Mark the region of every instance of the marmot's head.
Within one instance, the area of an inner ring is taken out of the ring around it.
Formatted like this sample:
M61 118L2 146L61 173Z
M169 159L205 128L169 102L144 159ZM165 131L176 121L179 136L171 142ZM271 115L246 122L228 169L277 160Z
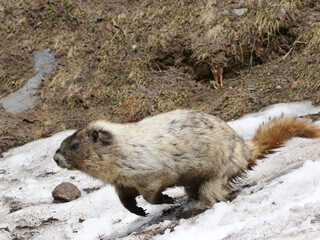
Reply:
M54 156L54 160L60 167L69 169L71 170L76 169L81 170L85 172L89 172L93 170L97 167L97 163L102 160L101 157L108 149L112 145L113 137L111 133L105 130L97 129L91 124L89 127L83 129L76 132L72 135L68 137L61 143L60 148L56 152Z

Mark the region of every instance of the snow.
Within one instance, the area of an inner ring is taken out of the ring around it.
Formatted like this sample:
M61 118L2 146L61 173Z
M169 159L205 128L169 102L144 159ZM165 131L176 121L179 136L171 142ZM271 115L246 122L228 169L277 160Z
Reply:
M148 211L148 217L142 217L132 214L122 206L112 186L107 185L80 172L60 169L51 158L63 139L73 133L73 131L65 131L48 138L35 141L9 151L0 158L0 240L11 239L70 239L74 240L119 239L240 239L320 239L320 151L319 147L320 139L309 139L295 138L289 142L275 153L262 160L236 184L240 189L239 195L231 202L222 202L215 204L213 208L191 219L175 219L173 215L164 215L163 211L186 203L182 188L175 188L167 190L167 194L173 196L178 201L173 205L150 205L139 196L137 203ZM259 112L247 115L242 118L228 123L239 134L245 139L250 139L259 125L268 120L283 113L287 116L303 116L320 113L320 107L313 107L310 102L293 103L273 105ZM51 193L55 186L64 181L69 181L78 186L82 194L80 198L68 203L54 203ZM320 127L320 122L315 123Z
M265 189L246 195L241 195L232 202L222 202L215 205L213 209L207 211L197 218L191 225L189 221L185 221L173 232L167 235L162 235L157 239L192 239L196 236L200 239L221 239L229 235L229 239L262 239L274 237L278 235L282 235L281 239L285 239L284 235L288 235L290 240L297 233L305 229L309 235L313 231L316 236L320 238L319 226L312 226L311 222L315 220L319 220L317 214L320 204L319 205L320 188L319 184L320 178L320 162L307 161L302 167L270 183L263 187Z
M311 102L305 101L307 102L286 103L282 103L273 105L266 108L261 111L256 113L248 114L238 120L229 122L229 126L233 128L236 132L246 140L251 139L253 136L256 130L261 123L266 122L272 117L277 117L282 114L289 117L293 116L297 116L301 117L309 115L316 114L320 112L320 106L314 107L312 106Z

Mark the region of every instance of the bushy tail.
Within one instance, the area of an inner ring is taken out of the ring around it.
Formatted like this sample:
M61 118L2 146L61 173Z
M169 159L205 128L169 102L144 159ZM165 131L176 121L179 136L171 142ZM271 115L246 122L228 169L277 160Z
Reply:
M294 137L313 138L320 138L320 128L311 123L305 120L299 120L295 117L289 118L285 118L282 114L281 116L272 120L266 124L263 123L258 129L253 139L246 142L247 146L251 152L251 157L250 161L253 166L256 160L260 159L273 152L272 150L281 147L288 140Z

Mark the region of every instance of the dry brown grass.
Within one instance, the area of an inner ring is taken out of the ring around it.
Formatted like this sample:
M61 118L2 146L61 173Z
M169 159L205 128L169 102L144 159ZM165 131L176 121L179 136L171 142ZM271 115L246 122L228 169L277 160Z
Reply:
M45 79L37 95L44 103L32 111L46 114L33 124L35 130L32 139L53 133L62 129L80 127L87 121L98 117L125 122L138 120L148 115L166 111L179 107L194 108L218 115L226 119L234 118L272 103L308 99L320 104L319 85L319 55L320 39L318 15L319 7L316 0L303 1L299 0L225 1L209 0L203 1L128 1L78 1L72 0L28 1L8 0L0 3L0 38L5 40L0 42L0 98L22 86L28 78L33 75L33 55L35 51L49 47L60 60L56 71ZM213 79L211 67L224 67L225 87L218 89L211 88L209 81ZM240 16L235 14L233 9L246 8L247 12ZM2 116L16 118L17 116L2 114Z
M223 66L232 70L238 67L251 66L269 61L286 53L290 44L294 41L296 34L293 29L301 14L297 9L300 1L241 1L237 3L230 1L221 2L210 0L202 9L200 13L200 22L204 27L194 33L194 43L195 53L200 60L206 60L213 66ZM235 15L234 9L244 8L248 11L241 16Z

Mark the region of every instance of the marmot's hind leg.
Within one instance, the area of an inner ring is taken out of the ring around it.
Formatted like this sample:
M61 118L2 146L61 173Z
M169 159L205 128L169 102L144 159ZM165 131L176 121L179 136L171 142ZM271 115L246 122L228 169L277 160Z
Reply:
M198 198L199 190L199 186L197 185L195 186L187 186L185 187L185 191L188 197L189 202L191 200L197 200Z
M214 203L222 201L227 201L229 195L230 189L228 185L228 180L225 180L220 178L213 179L209 179L205 181L200 185L199 192L199 201L207 208L212 208L214 204Z
M184 212L182 217L187 218L194 216L203 212L208 209L212 208L215 203L221 201L227 201L228 199L229 194L230 190L228 186L227 182L225 182L221 179L217 178L218 179L209 179L203 182L199 185L198 195L198 200L193 206L193 207L188 210ZM188 189L187 192L189 194Z

